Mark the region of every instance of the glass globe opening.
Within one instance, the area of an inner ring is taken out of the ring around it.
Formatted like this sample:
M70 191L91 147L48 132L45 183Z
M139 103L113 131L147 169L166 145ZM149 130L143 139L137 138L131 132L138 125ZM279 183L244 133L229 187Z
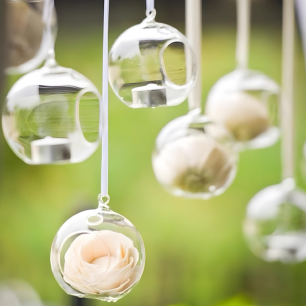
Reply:
M152 163L154 172L157 179L162 186L173 195L189 198L207 199L219 195L225 191L232 182L235 176L236 170L237 155L233 149L233 142L229 134L223 127L213 123L206 117L202 115L193 113L189 113L188 115L177 118L164 127L158 136L156 142L156 149L152 157Z
M126 295L136 286L142 275L145 263L145 251L143 242L141 236L131 222L122 216L104 207L103 209L91 210L85 211L74 216L67 221L59 230L53 242L51 252L51 265L53 273L57 281L66 293L82 298L86 298L97 299L102 301L115 302Z
M19 79L8 93L3 111L2 124L5 137L12 150L24 161L29 164L44 164L81 162L87 158L95 151L99 144L99 106L100 94L93 84L85 77L72 69L64 68L57 65L51 66L47 63L44 67L28 74Z
M140 24L132 27L124 32L115 42L110 52L109 59L109 79L111 87L119 99L127 105L134 108L165 106L171 106L179 104L184 101L192 88L196 78L196 59L190 45L185 36L171 26L157 22L150 16Z
M274 144L279 138L278 102L279 98L279 86L272 80L266 76L256 72L247 70L237 70L220 79L213 87L209 94L206 107L206 113L211 119L217 123L222 124L229 130L234 137L240 149L252 149L268 147Z
M52 47L55 40L57 29L57 21L55 9L51 12L49 12L52 6L48 4L52 1L50 0L39 0L35 1L21 0L6 0L7 10L6 26L7 32L7 52L8 58L7 63L6 72L10 74L17 74L25 73L38 67L47 57L49 48ZM46 16L50 16L48 15L53 14L51 22L51 31L48 27Z
M247 209L247 215L244 224L244 234L252 252L259 257L267 261L279 261L287 263L303 262L306 258L306 194L296 189L295 189L291 179L288 179L281 184L268 187L258 193L250 202Z

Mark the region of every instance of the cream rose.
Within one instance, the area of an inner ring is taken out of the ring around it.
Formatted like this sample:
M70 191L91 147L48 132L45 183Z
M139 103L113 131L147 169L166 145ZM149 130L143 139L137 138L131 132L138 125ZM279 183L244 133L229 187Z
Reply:
M187 192L195 193L206 192L212 192L224 186L228 181L232 171L235 166L235 160L227 150L220 145L213 139L203 134L197 134L181 138L169 143L162 148L160 152L153 157L153 168L158 181L162 184L168 187L177 188Z
M79 291L85 294L97 294L102 295L115 296L126 291L138 281L142 274L142 267L137 265L139 257L139 252L134 246L133 241L129 238L122 234L107 230L79 235L71 245L65 255L64 276L64 280L74 288Z
M255 97L244 92L238 92L236 93L231 93L222 95L208 104L206 114L214 121L223 125L230 131L237 141L248 141L255 138L267 130L269 126L269 116L267 106Z

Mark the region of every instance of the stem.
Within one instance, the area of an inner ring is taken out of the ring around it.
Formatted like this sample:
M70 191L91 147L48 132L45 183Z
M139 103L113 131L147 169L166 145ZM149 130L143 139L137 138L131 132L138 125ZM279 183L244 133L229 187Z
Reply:
M108 197L108 38L109 16L109 0L104 0L104 23L103 46L103 72L102 95L102 101L100 109L100 132L103 124L102 138L102 146L101 179L101 197Z
M237 65L238 69L248 69L249 51L249 47L250 25L250 21L251 5L250 0L237 0L237 34L236 55Z
M185 0L186 10L186 34L192 46L195 53L198 67L198 76L195 85L193 89L190 93L188 99L189 110L197 109L201 109L202 101L202 81L201 74L202 40L202 0Z
M294 117L293 104L294 94L293 90L294 74L294 6L294 0L284 0L283 3L283 57L282 64L283 68L282 73L282 83L281 112L282 136L282 148L283 170L283 179L294 177Z

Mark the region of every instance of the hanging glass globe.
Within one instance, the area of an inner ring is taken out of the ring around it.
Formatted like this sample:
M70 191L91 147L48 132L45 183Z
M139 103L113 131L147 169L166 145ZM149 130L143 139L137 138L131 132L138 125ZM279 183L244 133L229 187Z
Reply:
M50 46L52 46L55 40L57 27L57 22L55 10L52 3L53 0L37 0L33 1L29 0L6 0L7 14L6 22L7 40L7 65L6 72L10 74L19 74L28 72L38 67L47 57ZM51 21L51 29L48 25L50 15L52 16Z
M114 92L120 100L130 107L135 108L166 106L173 106L182 103L187 97L195 82L197 70L196 67L196 58L186 37L176 29L166 24L155 22L156 11L154 9L141 24L132 27L125 31L115 42L111 49L109 57L109 82Z
M29 73L18 80L8 93L4 107L2 118L2 123L4 135L9 145L18 157L28 164L74 163L83 161L93 154L99 144L99 106L100 94L90 80L74 70L62 67L51 57L42 68Z
M85 211L78 214L69 219L59 230L53 242L51 252L51 264L53 273L58 283L67 294L83 298L97 299L102 301L115 302L126 295L134 288L141 278L144 269L145 261L145 250L143 241L140 235L132 223L122 216L114 212L107 206L108 200L104 202L100 198L100 204L98 209Z
M285 263L298 262L304 261L306 257L306 194L296 189L295 184L293 179L287 179L280 184L265 188L254 196L248 205L246 219L244 223L244 234L249 245L254 254L267 261L280 261Z
M233 142L227 131L221 126L213 123L206 117L200 114L196 110L184 116L178 118L172 121L163 128L159 134L156 141L156 149L153 155L152 162L155 175L160 184L167 190L174 195L189 198L194 198L207 199L221 194L227 189L234 179L236 172L237 155L233 147Z
M280 90L278 85L271 79L264 75L257 72L245 69L238 69L233 72L223 77L214 85L209 94L206 107L206 112L207 116L217 123L222 124L231 132L241 149L251 149L268 147L274 144L279 138L278 117L278 103Z

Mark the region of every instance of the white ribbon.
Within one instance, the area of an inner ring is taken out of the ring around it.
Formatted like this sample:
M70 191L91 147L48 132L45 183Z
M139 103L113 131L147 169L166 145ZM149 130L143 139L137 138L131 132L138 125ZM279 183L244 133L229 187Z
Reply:
M283 179L290 178L294 178L294 114L293 109L294 91L293 93L294 85L294 20L294 0L283 0L283 43L282 78L282 85L281 110L282 140L283 177Z
M153 11L154 11L154 0L146 0L146 12L149 13Z
M103 45L103 70L102 93L102 101L100 109L100 132L103 124L102 139L102 151L101 174L101 197L108 197L108 38L109 16L109 0L104 0L104 22Z
M237 0L237 33L236 54L237 66L241 69L247 69L248 66L249 48L250 22L251 5L250 0Z
M297 13L302 40L304 50L305 60L306 62L306 1L304 0L296 0L296 5Z
M188 97L188 102L189 110L197 109L201 109L202 103L202 86L201 71L202 49L202 0L185 0L186 12L186 34L192 46L196 56L197 62L199 69L198 76L194 87L190 93Z

